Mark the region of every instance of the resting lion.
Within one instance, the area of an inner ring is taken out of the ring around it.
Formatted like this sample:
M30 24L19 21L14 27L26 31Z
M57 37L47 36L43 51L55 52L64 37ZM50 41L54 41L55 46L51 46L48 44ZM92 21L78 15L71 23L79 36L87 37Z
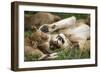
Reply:
M31 37L26 37L24 41L25 45L24 43L24 50L25 56L31 55L30 54L34 56L35 55L39 55L39 56L38 60L47 59L48 58L52 58L50 59L57 57L55 55L57 54L55 53L49 49L50 45L49 43L50 39L49 40L49 35L37 29L36 28L34 32L33 30L33 34L32 32Z
M51 24L51 25L46 24L42 25L39 29L44 32L47 32L44 30L48 30L47 34L48 33L50 33L55 31L58 30L58 34L57 32L58 35L54 34L51 39L51 43L55 44L54 45L54 46L59 47L68 48L70 45L70 41L73 45L77 46L75 45L79 46L79 47L83 52L84 48L90 48L90 46L88 46L86 47L85 43L86 45L87 41L91 41L87 39L90 39L90 29L89 25L87 25L85 21L84 22L82 18L82 20L80 19L81 20L76 20L76 17L75 16L71 16L73 17L66 18L59 21ZM61 38L59 40L58 36L59 34ZM90 45L90 43L87 44ZM62 42L65 41L67 42Z
M24 19L25 25L25 30L31 30L34 26L38 28L42 25L45 24L49 24L59 21L61 18L58 16L52 13L44 12L39 12L34 14L28 15L30 14L25 14L24 18L26 19Z

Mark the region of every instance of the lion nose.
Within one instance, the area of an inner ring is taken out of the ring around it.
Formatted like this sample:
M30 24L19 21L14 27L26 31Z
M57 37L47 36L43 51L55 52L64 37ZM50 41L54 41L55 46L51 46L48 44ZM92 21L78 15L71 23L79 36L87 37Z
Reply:
M45 33L49 32L48 27L46 26L42 26L44 27L40 28L41 31Z

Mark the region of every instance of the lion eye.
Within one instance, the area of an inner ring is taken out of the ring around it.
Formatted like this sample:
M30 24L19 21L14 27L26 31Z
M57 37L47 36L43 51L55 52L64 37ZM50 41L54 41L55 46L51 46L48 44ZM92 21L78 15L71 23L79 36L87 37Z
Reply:
M63 43L65 42L63 38L62 37L58 35L59 36L55 37Z
M63 39L59 37L58 40L62 40Z

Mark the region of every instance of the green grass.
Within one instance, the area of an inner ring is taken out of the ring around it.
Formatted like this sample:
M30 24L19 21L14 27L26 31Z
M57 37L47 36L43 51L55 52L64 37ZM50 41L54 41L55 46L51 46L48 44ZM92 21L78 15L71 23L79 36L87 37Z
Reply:
M52 50L58 53L58 57L54 59L50 59L53 60L64 60L77 59L83 59L90 58L90 52L88 51L87 50L81 53L81 50L79 48L65 49L59 48L61 49L58 49ZM25 61L38 61L38 58L41 56L39 54L31 55L30 53L29 55L25 55Z
M56 60L60 60L71 59L79 59L90 58L90 52L86 50L85 52L80 52L82 51L78 48L74 48L70 49L71 48L67 49L64 49L56 51L58 52L58 58L57 56Z
M24 37L30 37L32 33L32 31L25 31L24 33Z
M38 60L41 55L40 54L36 54L32 55L33 54L26 54L28 55L24 55L24 60L27 61L38 61Z

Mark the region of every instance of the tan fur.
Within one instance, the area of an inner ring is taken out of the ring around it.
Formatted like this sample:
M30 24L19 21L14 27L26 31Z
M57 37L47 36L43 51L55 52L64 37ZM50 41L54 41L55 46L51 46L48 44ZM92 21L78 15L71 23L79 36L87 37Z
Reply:
M24 20L25 30L27 30L31 29L31 19L32 15L29 15L25 14L24 16Z
M29 37L25 37L24 41L24 45L27 46L31 46L31 44L32 46L31 41Z
M26 37L24 42L25 42L24 51L25 52L25 55L31 54L31 55L40 55L39 60L44 58L49 55L48 54L50 54L50 53L49 53L46 51L46 52L44 52L45 50L49 50L49 48L50 46L49 46L49 36L48 36L49 35L43 32L41 32L40 30L37 30L33 32L30 38ZM53 58L54 56L52 57ZM51 55L49 57L51 56ZM52 54L52 53L51 54Z
M67 39L69 39L72 43L75 43L75 45L77 44L77 45L79 45L79 47L81 50L90 49L90 44L89 41L87 39L89 39L90 38L90 27L86 24L86 21L82 19L76 21L76 24L75 25L68 28L64 28L64 29L59 29L58 33L60 34L60 33L63 33L66 36ZM67 43L69 43L68 41ZM74 44L73 45L74 45Z
M79 46L81 50L82 52L83 50L83 52L87 50L88 52L90 49L90 40L82 40L79 42Z
M33 44L31 41L29 38L30 37L26 37L24 41L24 51L25 55L31 55L29 54L33 55L37 54L42 56L43 54L37 47L36 43L34 42Z
M68 28L75 25L76 19L76 17L75 16L71 16L71 17L63 19L57 22L50 24L44 24L38 29L42 29L45 25L47 27L49 32L51 33L57 30L64 29L64 28Z
M40 55L40 56L44 55L43 52L42 52L37 48L29 46L25 46L25 53L24 51L25 55L31 55L29 54L34 55Z
M38 12L38 13L30 15L26 15L24 16L25 20L24 23L25 21L25 29L27 30L28 29L32 29L32 27L36 26L38 29L41 25L46 24L50 24L57 21L61 19L59 16L49 13L45 12Z
M88 25L84 24L82 23L84 22L80 23L79 22L78 26L77 26L70 30L68 29L66 29L59 32L62 33L60 32L64 33L67 37L68 35L68 40L69 38L71 42L78 43L79 47L81 50L85 49L89 49L90 48L90 44L87 40L89 37L90 39L90 29ZM80 28L81 29L76 32L73 30L74 28L77 29L78 27L82 27L82 29ZM72 30L72 31L71 32L71 30Z
M59 16L49 13L44 12L40 12L36 13L34 16L33 15L31 19L33 27L35 25L38 29L41 25L46 24L50 24L57 21L61 19Z

